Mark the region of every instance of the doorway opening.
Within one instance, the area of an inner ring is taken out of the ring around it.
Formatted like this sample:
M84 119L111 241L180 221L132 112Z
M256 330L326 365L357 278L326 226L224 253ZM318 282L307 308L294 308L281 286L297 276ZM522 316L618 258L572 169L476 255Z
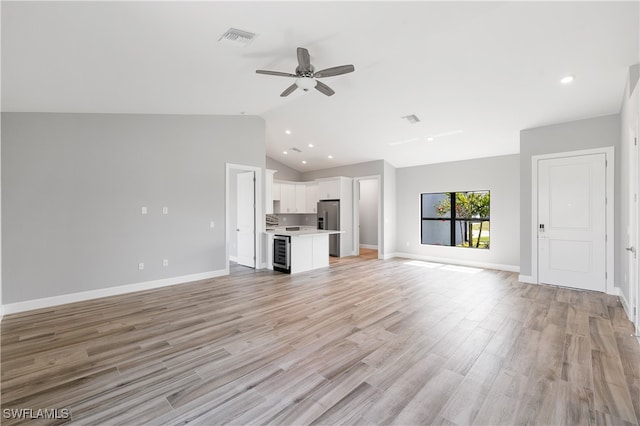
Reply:
M227 263L230 273L235 275L250 272L260 267L261 251L260 241L261 229L260 213L262 209L262 200L260 188L262 188L261 169L251 166L227 164L226 171L226 245Z
M354 235L353 239L354 243L354 254L360 257L370 259L381 259L383 255L381 248L382 246L381 215L380 175L354 178Z

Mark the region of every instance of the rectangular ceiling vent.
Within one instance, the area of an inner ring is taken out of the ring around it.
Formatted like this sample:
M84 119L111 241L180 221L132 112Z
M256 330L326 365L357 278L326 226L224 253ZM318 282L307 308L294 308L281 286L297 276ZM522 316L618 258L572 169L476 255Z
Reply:
M413 115L409 115L401 117L402 118L407 120L410 124L414 124L421 121L420 120L415 114L411 114Z
M219 42L228 43L238 45L243 47L249 44L256 36L256 34L250 32L237 29L231 28L220 37Z
M302 151L297 148L294 147L290 148L290 150L298 153L302 153L300 152Z

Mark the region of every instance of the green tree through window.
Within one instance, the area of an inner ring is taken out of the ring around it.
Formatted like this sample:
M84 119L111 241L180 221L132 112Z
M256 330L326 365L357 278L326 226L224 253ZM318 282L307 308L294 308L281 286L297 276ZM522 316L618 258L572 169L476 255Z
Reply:
M421 194L421 211L422 215L421 240L422 244L443 245L489 249L490 245L490 191L470 191L468 192L431 193Z

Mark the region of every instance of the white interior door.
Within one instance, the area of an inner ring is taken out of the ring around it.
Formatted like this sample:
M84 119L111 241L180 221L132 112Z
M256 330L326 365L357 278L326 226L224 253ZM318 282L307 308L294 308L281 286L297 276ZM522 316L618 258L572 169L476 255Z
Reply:
M629 140L630 144L629 175L629 207L628 242L626 247L628 259L628 277L632 320L635 324L636 334L640 336L640 316L638 312L640 285L638 278L638 261L637 256L638 244L638 181L639 177L638 170L640 159L638 155L637 136L637 124L635 129L630 129Z
M237 180L237 262L239 264L255 268L255 189L254 172L238 173Z
M538 255L539 281L543 283L606 292L606 162L605 154L585 155L539 160L538 165Z

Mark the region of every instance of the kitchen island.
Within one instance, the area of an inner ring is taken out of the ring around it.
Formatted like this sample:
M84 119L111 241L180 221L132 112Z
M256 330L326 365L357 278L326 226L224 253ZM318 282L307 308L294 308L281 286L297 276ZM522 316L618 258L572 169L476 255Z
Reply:
M302 229L298 230L277 229L275 230L267 230L268 264L269 269L274 269L274 239L287 240L289 244L288 249L289 256L288 261L288 268L284 267L276 268L278 270L287 270L292 274L308 271L329 266L329 235L343 233L343 231L320 230L314 229ZM282 261L276 261L277 264L282 264Z

